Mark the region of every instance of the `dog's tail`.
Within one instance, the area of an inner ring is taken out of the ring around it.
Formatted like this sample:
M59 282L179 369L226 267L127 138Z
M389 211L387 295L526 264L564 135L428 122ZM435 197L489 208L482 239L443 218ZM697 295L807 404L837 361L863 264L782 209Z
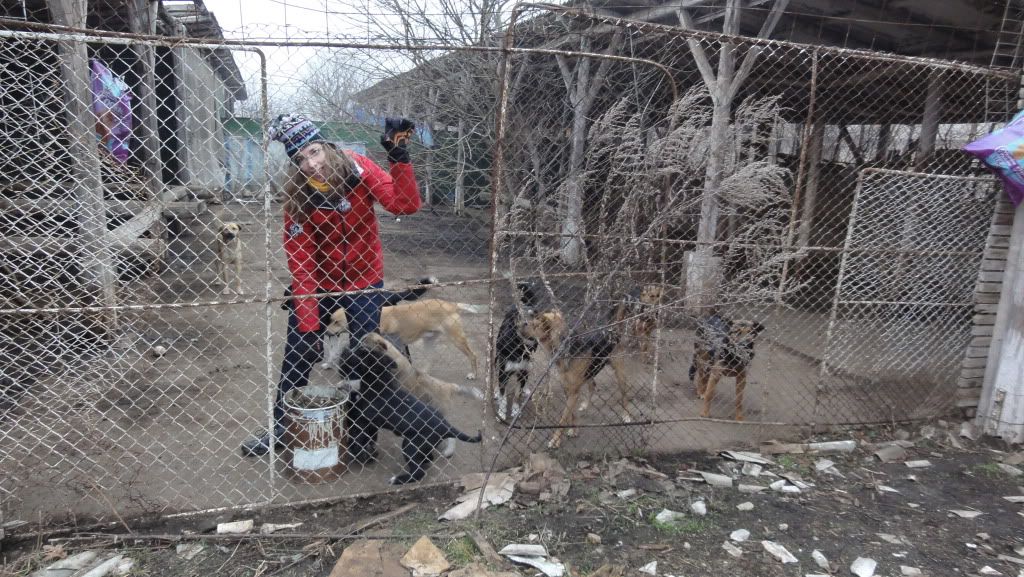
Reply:
M482 439L482 432L478 430L477 436L471 436L458 430L454 426L450 426L450 434L448 438L454 438L461 441L469 443L479 443Z
M472 314L480 314L484 313L488 311L488 305L478 305L463 303L455 303L458 309L461 311Z
M393 306L403 301L412 300L416 300L426 293L430 286L439 283L438 279L434 277L427 277L420 279L419 284L426 285L421 288L417 288L400 291L384 291L381 293L383 296L382 307L389 306Z

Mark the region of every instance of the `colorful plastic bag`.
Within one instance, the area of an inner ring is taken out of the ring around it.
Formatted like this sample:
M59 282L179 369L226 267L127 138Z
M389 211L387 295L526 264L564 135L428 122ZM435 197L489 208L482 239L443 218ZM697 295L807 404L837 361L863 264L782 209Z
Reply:
M126 162L130 155L129 143L132 133L131 93L127 84L104 65L101 61L95 59L91 61L91 86L93 97L93 110L97 118L97 135L100 141L104 143L109 152L121 163Z

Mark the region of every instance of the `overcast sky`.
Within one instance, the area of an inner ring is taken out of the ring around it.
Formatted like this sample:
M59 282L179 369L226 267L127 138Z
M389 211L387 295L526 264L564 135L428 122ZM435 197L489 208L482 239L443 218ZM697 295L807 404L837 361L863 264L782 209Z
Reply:
M363 42L379 41L368 28L365 15L369 11L366 3L370 0L203 0L206 7L216 16L226 38L261 40L342 39ZM311 66L317 65L331 52L337 54L338 50L291 47L265 47L261 49L267 57L268 91L273 112L284 112L273 108L293 110L296 92L304 90L303 79L308 76ZM251 98L259 98L258 88L259 66L257 57L236 50L235 58L250 87ZM387 59L385 54L364 55L347 53L343 60L372 72L379 72L379 61ZM376 14L377 22L390 20L394 15Z

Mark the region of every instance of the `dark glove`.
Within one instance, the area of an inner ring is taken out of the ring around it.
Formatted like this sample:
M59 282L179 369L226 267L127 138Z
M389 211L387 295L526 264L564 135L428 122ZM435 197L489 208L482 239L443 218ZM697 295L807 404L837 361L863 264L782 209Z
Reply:
M408 151L406 147L410 139L415 128L415 124L410 120L403 118L385 118L385 132L381 135L380 140L381 144L387 153L388 160L393 163L409 163L410 159Z
M292 299L290 298L292 295L292 291L289 285L284 291L283 295L286 299L281 302L280 307L281 309L287 311L292 308Z

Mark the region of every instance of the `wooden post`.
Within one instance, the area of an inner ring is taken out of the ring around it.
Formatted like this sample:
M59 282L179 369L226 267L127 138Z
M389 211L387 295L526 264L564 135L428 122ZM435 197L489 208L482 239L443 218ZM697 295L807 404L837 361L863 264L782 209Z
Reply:
M818 186L820 174L824 140L825 124L824 119L819 116L813 123L808 144L808 153L807 157L808 169L798 233L797 247L809 247L815 210L816 210Z
M432 205L432 176L434 159L435 159L434 149L437 145L437 134L435 131L438 99L439 97L439 91L437 87L431 87L429 90L427 120L427 126L433 141L432 145L427 151L424 204L430 208Z
M459 215L463 214L465 207L465 196L464 181L466 166L466 155L465 150L467 145L463 140L465 132L465 119L460 117L458 122L457 143L458 144L456 162L456 176L455 187L454 210L455 214Z
M920 170L926 167L934 151L941 113L941 100L943 87L941 82L943 70L933 70L929 76L921 127L921 134L918 145L916 164L917 169Z
M116 306L114 258L107 240L107 223L101 174L101 163L97 151L98 143L95 132L96 118L92 110L91 78L86 44L81 42L61 41L59 45L59 57L63 86L63 98L68 124L68 144L70 156L73 160L72 173L79 204L79 220L82 236L82 246L89 283L93 286L96 303L102 306ZM87 0L46 0L54 24L84 28L86 23ZM104 321L110 329L116 327L116 315L113 311L108 315L104 315Z
M132 44L132 50L137 60L136 69L139 73L140 83L135 89L135 95L140 106L136 107L136 114L141 121L138 130L138 139L142 147L138 154L143 163L151 200L159 196L159 184L162 178L162 163L160 157L160 145L156 112L155 73L155 51L152 45ZM131 32L139 34L153 34L155 25L154 16L155 10L150 10L150 5L157 6L147 0L132 0L128 5L128 9Z
M1010 443L1024 442L1024 249L1024 203L1015 209L1007 260L996 319L977 416L977 423L984 433L1002 438Z

